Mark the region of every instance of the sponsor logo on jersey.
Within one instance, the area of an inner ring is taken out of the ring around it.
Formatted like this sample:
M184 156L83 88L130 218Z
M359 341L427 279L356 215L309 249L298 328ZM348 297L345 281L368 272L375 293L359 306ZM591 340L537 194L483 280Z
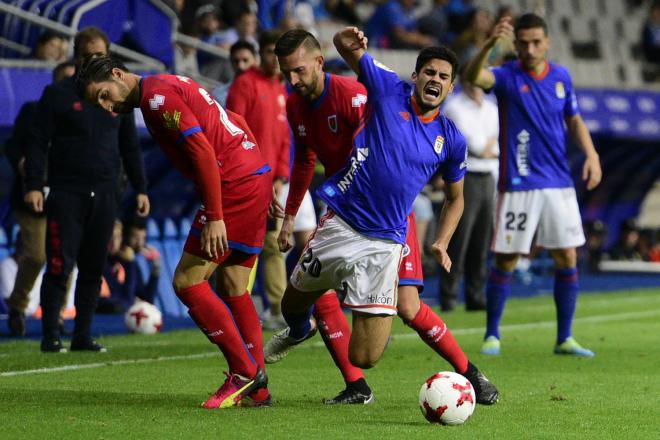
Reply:
M367 100L367 96L363 94L357 94L356 96L352 97L351 101L352 107L359 107L362 105L366 104Z
M181 112L174 110L172 114L165 110L162 115L164 120L164 127L168 129L174 130L178 130L180 128L180 124Z
M407 122L410 120L410 116L409 112L405 111L401 111L400 113L399 111L400 116Z
M445 334L447 329L446 325L436 325L431 328L431 329L427 331L427 339L431 340L435 342L439 341Z
M530 134L524 129L518 133L516 137L517 141L518 141L516 155L516 163L519 176L527 176L530 174L530 170L528 158L529 150Z
M298 124L298 135L301 137L305 137L306 135L306 129L304 125L300 124L299 126Z
M369 154L369 148L357 148L355 156L351 157L350 162L350 168L341 180L337 184L338 189L343 193L345 193L352 183L356 174L361 167L363 162L366 160Z
M523 93L529 93L530 90L528 85L527 84L523 84L520 88L520 92Z
M156 94L151 98L149 100L149 105L150 109L155 111L159 109L159 107L163 105L165 101L165 97L162 95Z
M335 113L327 118L328 122L328 126L330 130L334 133L337 133L338 128L337 117Z
M434 150L437 154L441 154L444 145L444 141L445 141L443 136L437 136L434 146Z
M566 98L566 93L565 88L563 82L559 81L560 82L557 82L555 86L555 90L557 98L562 99Z

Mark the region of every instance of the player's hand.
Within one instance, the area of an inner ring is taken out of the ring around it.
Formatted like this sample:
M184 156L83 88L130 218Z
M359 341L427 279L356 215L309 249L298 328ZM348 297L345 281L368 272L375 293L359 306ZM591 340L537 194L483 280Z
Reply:
M290 238L293 232L294 226L295 217L290 215L285 216L277 241L279 248L281 252L286 252L292 248L292 243L290 242Z
M207 221L202 230L201 235L201 249L212 259L216 259L220 256L224 256L225 252L229 250L226 228L223 220L216 220L214 221Z
M33 190L26 193L24 197L24 202L30 210L36 213L40 213L43 212L44 206L44 196L42 192L37 190Z
M150 200L146 194L138 194L136 197L136 207L137 205L136 211L137 215L141 217L147 217L150 211Z
M436 258L436 259L443 269L448 273L450 272L452 263L445 246L437 242L432 244L431 249Z
M367 48L368 39L364 33L356 27L348 27L343 30L335 34L334 39L335 46L339 48L340 47L352 51L362 49L366 50Z
M284 218L285 214L283 205L279 202L279 198L274 189L273 190L273 194L268 214L270 218Z
M594 188L600 183L602 176L602 172L598 155L588 156L583 166L582 178L585 183L588 190L592 190Z
M511 23L511 17L504 17L500 19L493 29L491 36L487 44L494 46L499 40L504 39L509 39L513 40L514 36L514 29Z

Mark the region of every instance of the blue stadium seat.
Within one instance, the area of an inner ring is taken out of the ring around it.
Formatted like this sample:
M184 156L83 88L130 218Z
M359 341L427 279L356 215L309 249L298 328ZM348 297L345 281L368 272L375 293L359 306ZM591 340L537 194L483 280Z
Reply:
M0 260L7 258L10 254L9 247L9 243L8 239L7 234L4 229L0 226Z
M192 219L187 217L183 217L180 221L180 225L179 229L180 235L180 239L184 240L186 239L192 224Z
M107 33L109 40L116 43L121 40L124 33L126 24L131 22L135 17L129 19L129 2L125 0L108 0L83 13L78 23L62 23L65 24L77 25L78 30L88 26L97 26ZM163 36L160 34L159 44L163 44Z
M160 230L157 223L153 218L149 218L147 221L147 239L150 241L154 241L159 239L160 237Z
M163 223L162 235L164 240L169 239L174 239L178 238L179 234L175 222L170 218L166 218Z
M146 54L161 61L169 67L173 67L174 57L174 46L171 41L173 26L172 19L149 0L133 0L130 15L133 19L133 24L127 32L130 39L137 46ZM148 22L148 27L143 24Z

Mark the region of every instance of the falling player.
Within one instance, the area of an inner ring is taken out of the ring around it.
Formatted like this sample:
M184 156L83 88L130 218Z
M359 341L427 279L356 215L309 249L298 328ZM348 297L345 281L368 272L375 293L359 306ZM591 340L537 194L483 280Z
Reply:
M264 367L261 328L258 316L246 288L250 272L264 240L267 211L272 193L270 171L244 119L240 116L224 110L204 89L187 77L168 75L156 75L143 78L126 70L122 63L109 56L86 59L79 71L77 80L79 92L86 100L112 112L129 113L139 106L149 131L173 163L185 176L194 181L203 203L194 220L182 255L174 274L173 285L178 297L189 309L190 316L211 341L219 347L227 360L229 368L226 381L203 405L207 409L232 407L238 404L260 406L271 404ZM209 287L208 278L219 267L220 297Z
M545 21L535 14L524 14L517 20L515 31L515 45L520 59L490 70L484 68L489 51L502 39L514 37L514 30L506 17L497 24L491 37L467 67L468 80L477 86L487 90L493 89L497 97L501 122L500 149L501 153L495 232L492 249L495 253L495 266L491 272L487 286L487 329L481 353L495 355L500 353L499 324L510 289L512 274L520 254L528 253L536 232L537 244L550 250L555 263L554 299L556 304L558 328L554 353L590 357L595 354L580 345L572 336L571 327L577 299L578 287L575 248L585 243L577 200L566 156L566 124L569 133L586 155L582 176L589 191L599 184L602 175L599 158L586 125L580 116L570 74L564 67L550 62L545 58L550 42Z
M376 112L382 111L381 101L397 102L398 110L387 109L396 116L385 123L391 126L403 126L399 136L404 136L408 127L415 126L436 135L428 146L421 141L408 147L398 143L398 154L424 155L429 162L424 168L424 173L432 172L441 164L450 183L450 204L459 203L463 172L460 167L465 155L463 138L446 119L438 115L438 107L451 88L454 73L453 54L440 48L422 52L414 76L418 92L411 99L408 88L391 72L384 69L366 54L364 62L348 57L349 64L360 72L363 66L368 70L360 77L367 87L352 79L323 73L323 58L318 40L304 30L292 30L282 36L275 47L281 69L295 91L287 101L287 113L297 143L291 181L291 191L287 200L284 223L279 239L281 248L286 251L293 221L303 195L310 183L316 155L325 167L326 177L340 172L322 188L330 207L343 220L356 224L360 220L345 208L340 213L329 193L351 185L351 180L374 158L392 152L385 145L381 151L367 147L367 152L359 147L375 141L356 135L357 154L350 157L353 146L353 133L357 128L369 132L373 121L367 121L367 128L359 127L366 107ZM443 321L425 304L419 300L418 288L423 286L419 251L414 223L409 216L406 250L399 274L398 300L388 297L379 298L380 292L369 292L369 281L355 278L368 276L365 268L351 268L354 272L342 280L326 281L334 288L344 287L364 294L365 298L356 300L349 295L343 303L354 311L354 321L368 321L374 316L390 316L397 312L408 325L415 329L425 342L451 363L458 372L467 376L475 386L480 403L493 404L498 398L497 390L467 359ZM323 294L316 303L315 315L323 333L328 322L319 312L319 303L324 304L324 312L335 314L329 334L336 334L343 323L341 343L327 344L338 366L344 371L337 359L348 358L350 334L335 294ZM323 278L323 265L335 263L326 260L316 249L316 242L312 239L307 252L292 279L292 285L305 275L305 264L310 278ZM288 329L274 336L265 349L267 360L278 361L300 340L289 336L294 333ZM401 235L384 235L384 229L358 229L359 234L341 222L347 231L370 241L375 237L386 237L385 243L403 242ZM442 254L455 225L445 210L437 250ZM376 183L361 196L357 196L356 201L366 200L383 201L384 212L391 201L372 193L380 189ZM346 172L353 173L352 168L341 170L347 159L357 168L350 180L344 183ZM396 274L380 273L371 283L380 285L378 277L395 279ZM318 237L335 214L331 213L319 226ZM346 251L333 243L333 253L351 252L352 247L348 242ZM371 367L377 358L375 352L364 366ZM367 344L366 335L359 334L361 344ZM405 217L403 227L389 228L393 231L405 230ZM378 132L379 120L372 129L372 133ZM406 192L406 200L412 195L411 204L415 194ZM367 106L367 88L371 92ZM388 158L391 163L397 163L396 158ZM364 403L354 393L357 403ZM319 268L321 272L315 277L314 271ZM398 267L395 263L390 270L395 271Z

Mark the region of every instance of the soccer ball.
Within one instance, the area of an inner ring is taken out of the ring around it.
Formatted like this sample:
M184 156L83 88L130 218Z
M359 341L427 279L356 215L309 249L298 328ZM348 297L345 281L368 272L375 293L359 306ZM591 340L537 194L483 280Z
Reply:
M439 423L447 425L454 425L463 424L473 413L475 406L476 396L473 388L468 379L458 373L450 372L439 372L427 379L421 388L419 395L419 402L422 413L429 422L434 423Z
M125 323L129 330L134 333L147 334L154 334L161 331L163 323L161 312L153 305L145 301L136 301L125 314Z

